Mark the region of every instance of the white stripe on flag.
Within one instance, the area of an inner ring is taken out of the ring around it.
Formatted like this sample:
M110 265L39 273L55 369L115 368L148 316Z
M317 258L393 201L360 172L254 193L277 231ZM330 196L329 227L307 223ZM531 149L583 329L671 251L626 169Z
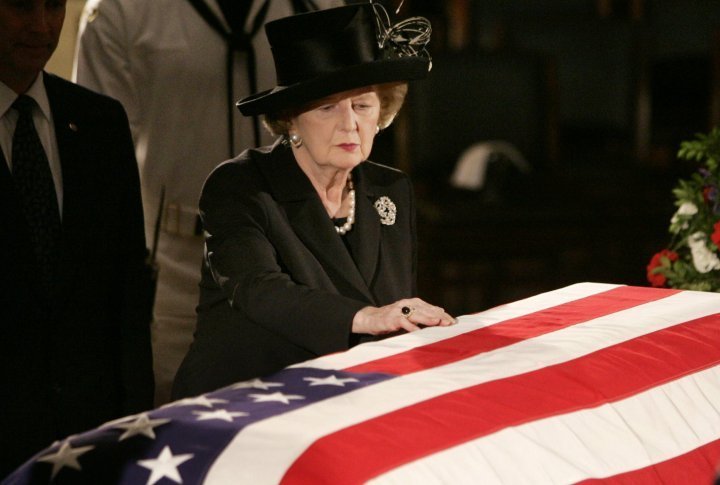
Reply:
M489 352L455 363L399 377L253 424L243 429L227 447L210 470L207 477L207 484L242 483L278 483L288 467L318 438L371 418L447 393L482 383L531 371L579 357L603 348L658 330L718 312L717 295L698 292L681 292L663 299L631 308Z
M298 364L292 367L311 367L325 369L337 369L346 368L379 359L418 347L450 338L513 318L524 316L542 310L617 288L624 285L597 283L579 283L570 286L506 304L475 314L460 316L457 325L451 327L433 328L426 328L421 332L408 333L390 339L357 346L341 353L333 354Z
M658 463L677 456L717 439L720 434L720 365L610 404L539 420L500 431L399 467L368 482L374 485L421 483L427 485L452 483L457 485L478 483L477 477L482 477L482 484L568 484L591 478L605 478Z

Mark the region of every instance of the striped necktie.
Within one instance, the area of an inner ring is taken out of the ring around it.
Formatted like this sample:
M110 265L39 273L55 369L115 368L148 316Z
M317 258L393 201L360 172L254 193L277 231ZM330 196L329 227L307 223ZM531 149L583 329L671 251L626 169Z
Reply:
M14 183L30 230L30 234L39 269L39 276L44 290L49 292L56 263L61 224L56 192L47 156L34 125L32 112L36 103L30 96L20 95L11 106L18 111L19 115L12 143L12 170Z

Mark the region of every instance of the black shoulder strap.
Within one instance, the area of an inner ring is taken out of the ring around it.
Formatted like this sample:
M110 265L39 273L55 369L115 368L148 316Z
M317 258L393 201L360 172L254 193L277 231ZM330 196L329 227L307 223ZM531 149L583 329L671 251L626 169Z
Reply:
M227 30L220 19L215 15L204 0L188 0L191 4L208 25L220 35L227 42L227 93L229 110L228 114L229 136L229 154L231 158L235 156L234 137L234 110L233 79L233 52L238 51L246 51L248 56L247 70L250 92L253 93L257 91L257 78L255 53L252 44L252 39L264 24L269 8L270 0L265 0L252 22L251 31L247 33L243 32L234 33ZM294 13L300 13L319 9L313 0L291 0ZM260 145L260 125L258 117L254 117L254 135L256 147Z
M248 35L252 38L258 32L265 22L269 8L270 4L270 0L266 0L262 6L255 17L253 23L251 31Z
M227 45L226 66L226 86L228 102L228 136L229 158L236 156L236 150L234 144L234 105L235 101L233 90L233 57L235 51L246 51L248 56L247 68L250 93L257 92L257 79L255 54L252 44L252 39L264 23L269 8L270 0L265 1L255 17L250 33L240 32L234 33L226 29L222 22L212 11L204 0L188 0L191 4L208 25L224 39ZM255 145L260 146L260 123L258 118L254 117L253 122Z
M226 39L230 39L230 32L228 32L218 17L213 13L204 0L189 0L189 1L201 17L217 32Z
M313 0L292 0L293 9L295 13L303 13L319 9Z
M227 30L220 19L215 15L204 0L188 0L202 18L206 21L208 25L225 39L230 42L236 43L233 38L233 33ZM253 21L251 31L246 34L250 39L258 32L264 23L269 9L270 0L266 0L258 11ZM236 32L234 37L243 36L244 32ZM292 0L295 2L302 3L302 0ZM237 47L235 44L233 47Z

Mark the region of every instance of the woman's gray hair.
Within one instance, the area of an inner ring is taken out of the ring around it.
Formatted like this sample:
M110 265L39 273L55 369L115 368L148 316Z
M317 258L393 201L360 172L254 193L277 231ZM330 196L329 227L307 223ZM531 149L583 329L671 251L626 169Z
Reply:
M380 110L378 122L378 127L383 130L390 125L400 110L402 106L408 90L408 84L404 82L400 83L390 83L373 86L374 91L376 92L380 100ZM263 124L270 133L276 136L288 136L291 119L308 110L306 105L295 109L285 110L278 113L269 113L264 116Z

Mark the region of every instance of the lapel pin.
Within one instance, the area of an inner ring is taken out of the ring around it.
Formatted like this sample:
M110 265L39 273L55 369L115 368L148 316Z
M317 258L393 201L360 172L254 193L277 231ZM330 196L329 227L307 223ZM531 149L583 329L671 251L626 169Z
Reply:
M78 128L76 124L72 122L69 122L68 127L71 131L76 132L78 131Z

